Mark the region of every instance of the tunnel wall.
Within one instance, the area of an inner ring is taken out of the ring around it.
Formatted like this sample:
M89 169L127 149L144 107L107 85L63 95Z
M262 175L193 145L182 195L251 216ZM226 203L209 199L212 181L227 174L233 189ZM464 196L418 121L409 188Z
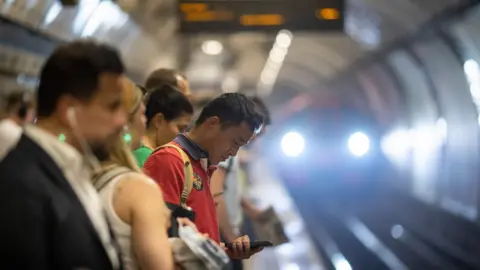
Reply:
M408 190L418 198L448 210L465 218L479 222L478 212L479 206L479 162L480 60L480 33L477 28L480 23L480 7L477 5L417 35L413 36L405 43L392 49L370 61L349 71L347 80L343 79L332 82L331 87L345 88L349 87L366 95L370 106L377 119L388 130L381 144L385 153L403 177L398 185Z

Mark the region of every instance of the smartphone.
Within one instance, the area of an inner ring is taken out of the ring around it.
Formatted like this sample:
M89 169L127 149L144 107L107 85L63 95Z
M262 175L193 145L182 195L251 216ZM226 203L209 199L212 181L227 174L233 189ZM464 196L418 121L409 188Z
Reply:
M273 246L273 243L269 241L254 241L250 243L250 247L251 249L255 249L265 247L269 247ZM226 243L226 247L229 249L232 249L232 243Z

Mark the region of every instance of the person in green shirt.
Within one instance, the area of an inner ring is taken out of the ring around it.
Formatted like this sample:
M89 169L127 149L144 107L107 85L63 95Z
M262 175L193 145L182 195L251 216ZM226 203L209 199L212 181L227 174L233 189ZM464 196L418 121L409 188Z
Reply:
M145 97L145 103L146 109L145 113L147 120L147 132L142 138L140 147L134 150L134 155L137 161L138 166L142 168L145 162L154 149L167 143L173 140L178 133L183 133L190 123L192 118L194 109L188 98L180 91L175 87L171 85L164 85L151 89L149 89Z

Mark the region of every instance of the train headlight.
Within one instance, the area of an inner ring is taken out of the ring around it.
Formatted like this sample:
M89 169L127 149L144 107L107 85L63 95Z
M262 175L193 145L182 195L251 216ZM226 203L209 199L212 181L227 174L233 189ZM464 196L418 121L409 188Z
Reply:
M361 157L365 155L369 152L370 148L370 140L367 135L361 132L356 132L349 137L348 142L348 148L349 150L354 156Z
M305 145L305 140L302 135L296 132L287 132L283 137L281 141L281 148L283 152L286 156L293 157L297 157L304 151Z

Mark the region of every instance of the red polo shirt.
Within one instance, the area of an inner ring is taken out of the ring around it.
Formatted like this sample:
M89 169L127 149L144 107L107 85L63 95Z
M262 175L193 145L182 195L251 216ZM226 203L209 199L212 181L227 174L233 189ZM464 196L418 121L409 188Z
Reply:
M196 214L195 223L200 233L208 234L211 239L220 242L219 228L214 199L211 193L210 186L210 177L215 168L207 168L207 154L197 145L184 135L180 134L172 143L183 149L190 159L196 180L187 201L187 205L193 209ZM180 195L183 189L184 181L184 164L181 156L176 149L170 148L163 148L150 156L144 164L143 171L150 177L158 183L162 190L166 202L179 205L180 203Z

